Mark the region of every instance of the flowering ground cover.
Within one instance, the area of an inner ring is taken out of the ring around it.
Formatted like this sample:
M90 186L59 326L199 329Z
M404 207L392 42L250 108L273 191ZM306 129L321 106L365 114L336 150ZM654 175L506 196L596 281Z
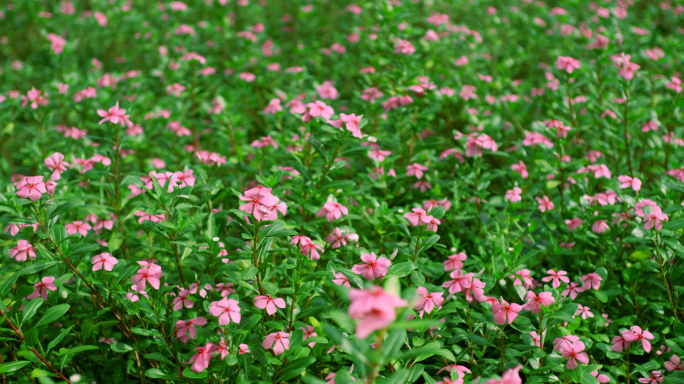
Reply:
M684 122L681 72L684 50L684 7L680 1L387 0L350 2L341 0L264 0L148 1L6 1L0 5L0 256L0 372L3 383L365 383L369 384L684 383L684 331L682 301L684 290Z

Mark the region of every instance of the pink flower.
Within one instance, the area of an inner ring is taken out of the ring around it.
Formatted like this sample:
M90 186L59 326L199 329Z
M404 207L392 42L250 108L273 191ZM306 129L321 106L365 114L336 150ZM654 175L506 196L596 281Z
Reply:
M542 197L544 198L535 197L535 198L539 204L538 209L542 212L551 211L554 207L554 205L547 196Z
M571 348L572 343L580 340L580 338L576 336L572 335L565 335L565 336L558 338L554 339L554 350L559 352L564 349L568 349Z
M580 61L571 57L567 57L559 56L555 64L559 70L564 70L569 74L573 73L575 69L580 69Z
M584 281L582 288L584 292L585 291L588 290L592 288L597 291L600 287L602 279L597 273L590 273L581 277L580 281Z
M528 172L526 168L526 165L521 161L518 162L520 163L511 165L511 168L516 172L520 174L523 179L525 179L529 177Z
M440 308L444 300L442 292L429 293L426 288L422 287L418 287L417 290L418 295L423 296L420 300L415 306L414 308L419 311L423 311L423 310L429 314L436 308Z
M266 336L262 344L264 349L272 349L273 353L276 355L282 354L285 350L289 350L289 341L290 334L285 332L275 332Z
M641 341L643 349L647 353L651 351L651 345L649 341L655 338L648 330L643 330L638 326L633 326L628 330L623 330L621 333L625 341L632 342L637 341Z
M411 213L407 213L402 216L406 218L409 220L410 225L415 226L422 225L427 223L426 218L428 217L425 211L425 210L418 208L413 208Z
M681 358L678 356L673 354L670 359L670 360L665 362L664 365L667 371L676 371L674 370L684 371L684 367L681 362Z
M125 109L120 109L117 101L116 105L112 107L107 111L103 110L97 110L98 115L104 118L98 123L101 124L108 121L114 124L119 124L122 126L126 125L131 122L128 119L128 115L125 115Z
M112 271L114 265L118 264L118 259L112 256L107 252L97 255L93 256L92 262L93 266L92 270L97 271L103 268L107 271Z
M407 172L407 176L414 176L414 174L416 178L421 179L423 175L423 171L425 171L429 168L422 165L415 163L410 165L406 166Z
M9 250L9 257L14 258L19 262L26 261L28 257L33 261L36 257L35 248L29 243L25 240L19 240L14 248Z
M306 122L310 120L310 118L305 119L306 116L317 117L319 116L327 120L334 114L333 108L327 105L321 101L317 101L313 103L308 103L306 106L309 108L306 114L302 116L302 120Z
M521 193L522 193L522 189L518 187L514 187L513 189L509 190L507 190L505 196L505 200L509 201L513 203L518 202L522 200Z
M175 297L172 303L174 305L172 310L176 311L180 310L184 305L186 309L187 308L192 308L194 304L194 301L189 299L190 292L185 289L181 289L177 297Z
M572 218L574 219L566 220L565 219L565 223L569 230L574 230L581 226L583 222L583 220L579 218Z
M606 375L604 374L600 374L599 371L594 371L589 373L596 378L599 383L603 384L608 383L610 382L610 378Z
M494 322L500 325L511 324L515 320L519 313L523 308L519 305L514 303L510 305L507 301L503 300L501 304L497 302L492 304L492 312L494 316Z
M333 283L337 285L342 285L346 287L350 287L351 286L349 281L343 273L339 272L334 275L335 279L333 279Z
M553 288L557 288L561 286L561 281L565 283L569 283L569 278L564 275L568 275L566 271L560 271L556 272L553 270L548 270L547 274L551 275L543 278L542 279L543 282L548 282L553 280L552 284Z
M321 217L325 217L327 221L331 222L336 219L340 219L344 215L348 215L348 209L344 206L336 202L326 202L321 209L317 212L316 216L320 218Z
M74 221L73 223L67 224L65 226L67 234L70 236L74 234L78 233L82 236L86 236L88 231L89 230L93 228L88 224L81 221Z
M209 311L211 315L219 318L219 326L227 325L232 322L238 324L241 319L240 308L237 300L224 298L220 300L212 302L210 306Z
M314 327L310 325L305 326L307 327L300 327L300 329L304 332L303 339L304 340L305 340L312 337L316 337L318 333L314 332ZM314 347L316 343L315 342L311 342L310 344L309 342L309 347L312 348Z
M577 361L582 364L589 364L589 358L587 354L583 352L585 348L585 344L578 340L571 343L564 345L564 348L560 352L564 358L569 359L567 365L567 369L575 369L578 365Z
M257 308L262 309L266 309L267 313L271 315L275 314L277 310L276 307L284 309L286 305L285 301L281 298L274 298L269 295L263 296L259 295L254 298L254 304Z
M187 342L187 338L186 333L189 333L189 339L196 339L196 330L195 325L200 327L205 325L208 323L204 317L198 317L186 321L178 320L175 325L174 330L175 336L185 342Z
M210 342L203 347L199 347L195 348L196 354L191 357L189 361L192 365L191 370L197 373L204 371L208 366L214 351L217 349L217 346Z
M573 315L576 316L581 315L582 319L587 319L587 317L589 317L593 318L594 316L589 307L580 304L579 303L577 312Z
M601 234L610 229L607 223L607 220L597 220L592 226L592 231L596 233Z
M32 177L25 177L16 183L15 186L20 190L16 193L18 197L28 199L35 201L39 200L44 193L48 193L46 185L43 181L43 176L34 176Z
M678 93L682 92L682 84L681 80L677 77L672 77L670 82L666 83L666 88L673 90Z
M459 252L458 254L450 255L447 260L443 262L444 267L446 271L452 271L462 269L463 265L463 261L467 260L467 255L463 252Z
M473 280L473 274L471 273L464 274L460 268L451 272L450 275L451 281L444 282L442 286L445 288L448 288L449 293L454 294L462 291L471 287Z
M162 270L160 266L152 263L144 262L138 262L139 265L143 266L132 279L133 284L136 284L140 290L144 290L147 282L155 289L159 289L160 285L160 279L162 275Z
M614 352L622 352L630 347L631 343L631 341L626 340L624 337L620 336L615 336L611 341L612 344L611 349Z
M566 297L566 296L570 295L571 299L573 299L574 300L577 296L577 294L584 291L585 290L581 287L578 288L578 284L575 282L571 282L562 293L562 296Z
M360 320L356 327L356 336L361 339L364 339L374 331L384 328L397 318L395 308L406 306L408 303L404 300L391 294L387 293L377 286L373 286L367 290L353 289L349 290L349 298L351 302L348 311L349 315L356 320Z
M663 381L662 372L660 371L655 371L655 370L650 373L649 377L645 378L640 378L637 380L641 383L649 383L654 384L659 383Z
M309 256L311 260L319 260L320 256L319 251L323 254L324 250L322 247L315 244L311 242L308 242L308 243L300 245L301 250L303 255L308 256Z
M34 292L27 297L30 300L40 297L45 301L48 295L47 290L54 291L58 290L54 283L55 277L49 276L44 277L38 282L34 284Z
M51 180L58 181L61 177L62 172L66 171L66 167L68 167L71 165L68 163L63 161L64 155L58 152L48 157L44 161L44 165L50 169L54 171L51 176Z
M381 278L387 274L388 268L391 264L390 260L384 257L377 258L376 253L372 252L369 254L361 254L360 259L366 263L364 264L356 264L351 269L353 272L362 276L366 279L372 281L376 278Z
M239 347L239 354L241 355L246 353L250 353L249 348L247 344L240 344Z
M530 311L533 313L538 313L542 311L541 306L548 306L554 303L555 301L551 292L542 292L538 295L531 291L528 291L526 295L526 300L530 300L526 304L522 306L522 310L523 309Z
M326 241L328 244L332 244L332 249L341 248L339 247L344 246L347 244L346 239L346 235L343 235L341 230L337 227L332 231L334 232L326 236Z

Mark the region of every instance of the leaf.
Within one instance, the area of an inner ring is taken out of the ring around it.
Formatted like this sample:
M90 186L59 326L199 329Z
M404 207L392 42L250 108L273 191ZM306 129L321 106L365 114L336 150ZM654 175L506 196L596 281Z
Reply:
M2 282L0 285L0 297L4 297L6 294L16 282L19 276L20 276L18 272L14 273L5 277L4 277Z
M477 335L473 334L468 334L468 338L476 344L483 346L488 346L497 348L495 344L489 340Z
M50 341L47 348L46 352L50 350L56 346L70 331L75 325L71 325L71 326L63 330L62 331L57 337Z
M155 360L159 361L171 366L175 365L162 354L158 352L152 352L154 353L149 353L144 355L145 359Z
M669 373L661 383L662 384L680 384L684 382L684 371L674 371Z
M165 376L165 373L159 369L151 368L152 369L147 369L145 372L145 376L151 378L161 378Z
M67 350L65 349L60 349L60 356L66 356L89 350L95 350L100 349L96 346L92 345L84 345L82 346L78 346Z
M405 369L401 369L397 371L390 377L376 380L376 384L405 384L408 379L410 374L409 370Z
M43 298L42 300L41 296L30 301L28 305L25 306L23 313L22 324L27 320L28 320L34 316L37 312L37 311L43 303Z
M402 346L406 340L406 330L402 329L395 329L390 332L385 340L382 345L382 354L385 360L389 360L395 357L398 352L400 351Z
M27 361L11 361L13 362L8 362L0 364L0 373L8 373L16 371L29 364L31 362Z
M297 359L288 362L282 370L279 377L278 376L278 381L286 381L294 378L300 375L306 368L308 366L314 363L317 360L311 356L308 356Z
M208 373L206 370L202 372L198 373L193 372L190 368L185 368L182 373L184 377L192 379L203 379L208 377Z
M18 271L18 275L27 275L36 273L44 270L60 263L62 261L47 261L43 262L39 262L24 268Z
M387 277L393 276L398 277L404 277L409 275L416 267L413 262L404 262L402 263L394 264L390 266L388 272Z
M133 349L134 348L129 345L124 343L118 342L117 343L111 344L110 348L115 352L120 353L124 353L132 351Z
M599 381L593 376L591 374L589 370L584 370L582 374L581 380L581 384L599 384Z
M70 304L61 304L49 308L41 318L36 325L37 328L43 325L49 324L55 321L65 314L70 308Z

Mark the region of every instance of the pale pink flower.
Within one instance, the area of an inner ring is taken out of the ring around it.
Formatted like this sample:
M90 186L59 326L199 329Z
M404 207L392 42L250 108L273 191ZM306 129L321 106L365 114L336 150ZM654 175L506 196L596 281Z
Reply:
M458 254L450 255L447 260L443 262L444 267L446 271L453 271L457 270L462 269L463 265L463 261L467 260L467 255L463 252L459 252Z
M553 288L557 288L561 286L561 281L566 284L569 283L569 278L566 276L568 272L562 270L557 272L551 269L546 272L550 275L541 279L545 282L553 281L552 286Z
M492 304L492 312L494 316L494 322L500 325L510 324L517 318L518 314L523 308L519 305L514 303L510 305L507 301L503 300L501 304L497 302Z
M282 354L285 350L289 350L289 346L290 340L289 341L290 334L285 332L274 332L267 335L262 344L264 349L272 349L274 355Z
M149 283L154 289L159 289L160 285L160 279L162 275L162 270L160 266L152 263L144 262L138 262L143 268L139 269L136 274L132 279L133 284L137 285L138 289L142 290L145 289L146 283Z
M91 264L93 264L92 270L97 271L103 268L107 271L113 271L114 265L118 264L118 259L110 255L110 253L106 252L98 255L93 256Z
M369 253L371 254L361 254L360 258L366 264L356 264L351 269L354 273L359 274L367 280L372 281L376 278L381 278L387 274L388 268L391 264L390 260L384 257L378 258L374 252Z
M218 301L211 302L210 306L209 311L211 315L219 318L219 325L222 326L227 325L232 322L236 324L240 323L241 317L241 310L238 304L238 301L233 299L228 299L224 297L224 298Z
M522 199L521 195L522 191L523 190L518 187L514 187L513 189L507 191L505 195L505 200L509 201L513 203L521 201Z
M429 293L426 288L422 287L418 287L417 290L418 295L423 296L417 304L416 304L414 308L419 311L424 311L429 314L436 308L441 308L442 303L444 302L443 293L441 292L437 292Z
M596 233L601 234L605 232L610 229L607 223L607 220L597 220L592 226L592 231Z
M259 295L254 298L254 304L257 308L261 309L265 309L270 316L276 313L277 309L276 307L284 309L286 305L285 301L281 298L274 298L269 295L263 296Z
M53 291L58 290L54 283L55 277L51 276L44 277L38 282L34 284L34 292L27 297L27 299L32 300L39 297L42 297L43 301L47 300L48 290Z
M317 212L316 216L320 218L321 217L325 217L327 221L331 222L336 219L340 219L344 215L348 215L348 209L344 206L336 202L326 202L321 209Z
M575 69L580 69L580 61L571 57L567 57L559 56L555 64L559 70L564 70L568 73L573 73Z
M177 297L175 297L172 303L173 305L173 310L176 311L180 310L183 306L186 308L192 308L194 304L194 301L189 299L190 292L185 289L181 289Z
M529 175L525 165L524 162L520 161L518 162L520 163L511 165L511 168L516 172L520 174L523 179L527 179Z
M451 272L450 275L451 280L444 283L441 285L445 288L448 288L449 293L454 294L470 288L473 282L473 274L471 273L464 274L464 273L460 268Z
M84 221L75 221L72 223L66 224L65 226L67 234L70 236L77 233L81 235L82 236L86 236L88 231L89 230L93 228L87 223L82 222Z
M530 311L533 313L538 313L542 311L541 306L548 306L556 302L551 292L542 292L538 295L531 291L528 291L525 298L528 302L522 306L522 310L523 309Z
M395 308L409 305L406 301L384 291L380 287L374 286L367 290L353 289L349 290L349 298L351 302L348 309L349 315L356 320L360 320L356 327L356 336L361 339L364 339L374 331L387 327L390 323L396 319L396 313Z
M203 347L197 347L193 349L198 352L190 358L189 363L192 363L191 370L194 372L198 373L203 371L207 368L215 350L217 349L217 346L210 342Z
M589 358L587 354L583 352L585 349L585 344L578 340L571 343L566 344L560 351L564 358L568 359L567 368L570 369L575 369L578 365L577 361L582 364L589 364Z
M648 340L654 339L654 335L647 330L643 330L638 326L634 325L628 330L623 330L621 333L624 340L630 342L641 341L644 351L648 353L651 351L651 345Z

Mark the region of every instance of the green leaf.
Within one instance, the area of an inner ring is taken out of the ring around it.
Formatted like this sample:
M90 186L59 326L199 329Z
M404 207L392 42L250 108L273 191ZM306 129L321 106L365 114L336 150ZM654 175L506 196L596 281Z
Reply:
M476 344L483 346L487 346L496 348L497 347L494 343L489 340L477 335L473 334L468 334L468 338Z
M144 355L145 359L156 360L162 362L170 366L174 366L175 365L162 354L158 352L152 352L154 353L149 353Z
M16 282L18 278L21 275L17 272L14 273L5 277L4 276L2 283L0 283L0 297L4 297L11 288Z
M278 376L278 381L286 381L294 378L300 375L306 368L308 366L314 363L317 360L311 356L308 356L297 359L288 362L282 370L279 377Z
M159 369L151 368L152 369L147 369L145 372L145 376L151 378L161 378L165 376L165 373Z
M49 324L55 321L65 314L70 308L70 304L62 304L53 306L46 310L45 314L41 318L36 325L37 328L43 325Z
M386 277L394 276L397 277L404 277L409 275L416 267L413 262L404 262L402 263L394 264L389 267L388 273Z
M193 372L190 368L185 368L182 373L184 377L192 379L203 379L208 377L208 373L206 370L202 372L198 373Z
M75 325L71 325L71 326L63 330L62 331L57 337L50 341L47 348L46 352L50 350L56 346L70 331L74 326Z
M591 375L589 370L584 370L582 374L581 380L581 384L599 384L598 380L593 376Z
M62 356L66 356L89 350L95 350L100 349L96 346L90 345L82 345L84 346L79 346L69 349L60 349L60 351L59 355Z
M111 344L110 348L115 352L120 353L124 353L132 351L133 349L134 348L129 345L124 343L118 342L117 343Z
M37 312L40 307L43 303L43 298L42 300L41 296L30 301L29 303L24 309L23 313L22 324L26 321L33 317Z
M13 362L8 362L0 364L0 373L8 373L16 371L29 364L31 362L27 361L11 361Z
M395 329L390 332L385 340L382 345L382 354L385 360L389 360L393 358L398 354L406 340L406 329Z
M405 384L409 378L410 374L409 370L405 369L400 369L390 376L390 377L378 379L376 381L377 384Z
M684 382L684 371L673 371L668 374L662 382L661 384L680 384Z
M35 274L46 269L58 264L62 261L45 261L43 262L39 262L26 267L18 271L18 275L26 275Z

